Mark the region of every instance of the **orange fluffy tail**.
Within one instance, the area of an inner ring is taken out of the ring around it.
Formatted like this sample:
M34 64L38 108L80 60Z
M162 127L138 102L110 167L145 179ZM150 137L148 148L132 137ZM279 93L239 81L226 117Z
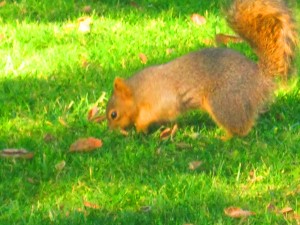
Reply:
M284 79L287 79L290 66L298 40L295 23L293 19L290 11L282 1L278 0L235 0L228 13L228 22L234 31L238 33L241 37L247 41L255 51L259 58L259 66L263 73L270 76L280 76Z

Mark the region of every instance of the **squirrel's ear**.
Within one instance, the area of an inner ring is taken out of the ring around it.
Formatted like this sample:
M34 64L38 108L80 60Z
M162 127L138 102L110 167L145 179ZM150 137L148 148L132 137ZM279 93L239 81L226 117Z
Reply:
M117 77L116 79L115 77L114 84L114 90L115 94L121 97L126 98L130 98L132 95L131 89L129 88L122 78Z

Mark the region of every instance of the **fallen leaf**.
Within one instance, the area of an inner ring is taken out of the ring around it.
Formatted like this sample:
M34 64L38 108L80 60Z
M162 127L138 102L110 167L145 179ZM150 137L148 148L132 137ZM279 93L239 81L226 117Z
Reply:
M200 26L201 25L205 24L206 22L206 21L205 17L204 17L200 15L195 13L196 14L192 14L191 19L193 23Z
M145 212L150 212L151 210L151 206L142 206L141 208L140 206L140 211Z
M147 60L147 56L143 53L140 53L139 56L140 59L143 64L146 64L148 59Z
M215 41L217 45L221 45L222 44L227 45L229 43L239 43L243 42L243 39L240 37L232 35L221 34L217 34L215 37Z
M88 119L90 121L92 121L95 116L99 113L99 110L97 106L93 106L88 112L87 120Z
M202 165L203 162L201 161L193 161L189 163L189 169L191 170L195 170Z
M88 138L83 138L79 139L70 146L70 152L89 152L101 147L103 143L102 144L102 140L96 138L90 137Z
M250 180L249 178L250 183L253 183L258 182L264 179L264 177L262 176L256 176L256 171L253 171L253 170L249 172L249 174Z
M285 118L283 114L282 113L278 113L274 116L276 116L276 120L279 121L283 121Z
M130 4L132 7L139 8L139 6L136 2L132 1L131 0Z
M80 32L85 33L89 33L91 29L92 19L89 17L82 17L77 20L79 24L78 29Z
M268 212L277 212L277 209L275 205L271 203L269 204L268 204L267 208Z
M32 159L34 155L35 154L24 149L5 149L1 151L0 156L6 158L17 158L28 159Z
M55 141L55 138L52 134L48 133L46 134L45 134L44 138L43 138L45 142L47 142L48 143L53 141L54 139Z
M84 13L90 13L92 11L92 7L89 5L85 6L84 6L82 10Z
M39 183L34 179L29 177L28 179L27 177L27 182L32 183L30 184L34 184Z
M95 106L89 110L87 117L88 121L94 122L96 123L100 123L106 120L106 115L104 114L99 115L98 112L99 114L99 110L97 106Z
M167 128L163 130L160 134L160 138L161 140L165 140L169 138L172 132L171 128Z
M55 165L56 170L60 171L65 167L66 163L64 160L60 162Z
M98 205L87 201L83 201L85 202L83 203L85 207L94 209L98 209L101 207Z
M293 209L290 207L286 207L282 209L279 211L281 214L287 214L293 212Z
M0 7L4 7L6 5L6 1L2 1L1 3L0 1Z
M225 214L230 217L233 218L242 218L247 217L253 215L255 215L255 213L250 211L244 210L240 208L236 207L231 207L224 209Z
M292 218L293 219L297 221L297 224L300 224L300 215L296 213L295 212Z

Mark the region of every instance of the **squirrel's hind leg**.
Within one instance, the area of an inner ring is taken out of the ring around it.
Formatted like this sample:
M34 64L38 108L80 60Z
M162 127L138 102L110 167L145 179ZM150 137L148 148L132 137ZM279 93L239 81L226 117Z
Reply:
M217 124L217 125L225 130L226 134L219 139L226 141L230 139L235 135L242 136L246 136L249 132L253 126L255 117L255 111L252 107L250 103L248 104L238 96L229 95L231 96L222 95L220 92L219 94L211 96L202 100L202 104L201 105L203 109L209 113L211 117Z

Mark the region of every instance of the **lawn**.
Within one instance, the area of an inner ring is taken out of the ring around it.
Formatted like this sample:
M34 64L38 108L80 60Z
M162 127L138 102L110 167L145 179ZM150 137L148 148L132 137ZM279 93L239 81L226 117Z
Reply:
M247 137L222 142L217 137L223 133L204 112L196 111L183 116L178 121L179 129L172 139L160 140L161 128L157 127L148 135L138 134L132 129L127 136L108 130L106 122L94 123L87 119L88 111L96 105L102 115L112 90L113 81L116 76L127 77L146 66L163 63L189 52L206 47L212 47L216 33L234 34L225 22L221 1L165 1L161 0L143 1L72 1L68 0L48 1L0 1L0 149L25 149L35 154L32 159L0 158L0 224L179 224L297 224L296 218L287 218L279 211L289 206L295 214L300 214L300 81L295 77L275 93L274 100L266 113L260 116L256 125ZM88 153L69 153L70 146L78 138L96 137L103 141L103 147ZM229 207L238 207L256 214L244 219L231 218L223 212ZM253 60L257 58L246 42L227 46L241 52ZM190 18L194 12L206 17L205 25L196 25ZM79 26L80 22L91 18L91 23L85 32ZM300 71L300 55L297 51L294 74ZM192 169L188 166L192 162L200 162L201 166ZM138 57L142 52L146 57L146 63ZM295 9L296 16L300 18L300 10Z

